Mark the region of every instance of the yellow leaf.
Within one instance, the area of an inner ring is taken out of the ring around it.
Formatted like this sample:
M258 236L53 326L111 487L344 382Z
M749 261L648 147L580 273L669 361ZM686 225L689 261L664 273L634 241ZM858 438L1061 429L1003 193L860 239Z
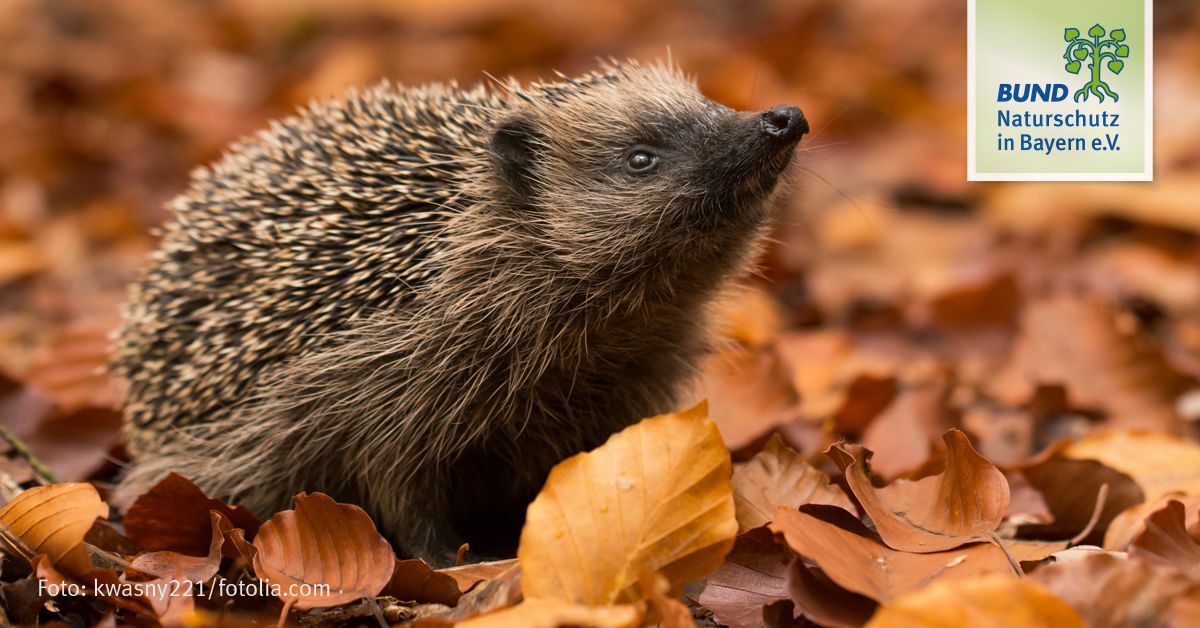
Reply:
M598 449L569 458L554 468L540 494L529 507L518 554L526 599L552 599L594 606L641 600L638 579L646 572L661 572L667 579L672 597L680 594L684 585L716 569L732 546L737 529L730 480L732 461L714 424L707 419L705 403L685 412L649 418L616 434Z
M0 510L0 523L10 535L18 539L35 554L44 554L52 564L73 575L91 570L86 554L76 550L97 517L107 518L110 509L101 499L93 486L86 483L61 483L31 488L23 492Z
M464 621L455 625L461 628L508 628L512 626L522 626L528 628L557 628L565 626L576 626L592 628L629 628L636 626L640 619L640 613L635 605L622 605L607 607L593 607L552 600L529 600L515 606L493 613Z
M1028 628L1083 628L1083 622L1079 615L1066 603L1035 583L997 575L969 579L940 581L926 588L915 591L882 606L867 625L868 628L907 628L917 626L928 628L999 628L1013 626Z

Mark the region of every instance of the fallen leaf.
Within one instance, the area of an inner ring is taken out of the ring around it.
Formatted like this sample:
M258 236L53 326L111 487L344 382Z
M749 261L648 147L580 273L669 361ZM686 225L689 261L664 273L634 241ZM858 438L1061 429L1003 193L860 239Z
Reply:
M438 603L453 607L462 595L456 579L449 575L434 570L421 559L396 560L391 579L379 595L390 596L402 601L411 601L419 603Z
M301 494L295 496L295 509L278 513L260 527L252 545L258 550L253 560L254 571L260 578L281 588L280 599L300 610L337 605L378 594L390 580L396 560L391 546L377 531L369 516L359 507L335 502L323 493ZM314 585L301 590L293 592L292 585Z
M134 558L127 569L126 575L131 576L143 574L157 577L162 580L205 582L212 578L217 572L222 556L223 535L218 524L219 513L211 513L212 520L210 544L206 555L198 557L170 551L159 551L142 553Z
M175 473L170 473L148 491L137 498L127 511L124 522L127 535L140 546L149 551L171 551L192 555L203 555L207 550L211 535L210 511L215 510L226 516L234 526L253 536L261 523L251 512L239 506L230 506L218 499L209 498L192 482Z
M698 600L699 604L712 611L717 622L731 628L751 628L762 624L762 607L773 602L789 598L787 584L788 558L770 530L762 527L740 534L725 561L719 568L707 577L704 589Z
M737 529L730 479L732 462L714 424L705 418L706 407L702 404L685 412L649 418L616 434L598 449L571 457L555 466L540 494L529 507L518 553L526 599L553 599L597 606L637 600L637 580L644 571L663 573L670 584L672 597L680 594L684 585L717 569L732 546Z
M921 590L910 593L882 606L867 624L868 628L905 628L920 626L931 628L994 627L1021 626L1025 628L1057 628L1084 627L1083 620L1070 606L1039 585L1028 580L1020 580L993 575L968 579L941 581Z
M453 578L461 591L469 591L479 583L496 577L517 565L516 559L503 560L469 564L438 570L438 572Z
M1200 581L1200 546L1190 535L1186 527L1184 505L1172 499L1164 508L1154 513L1146 519L1145 528L1132 542L1129 549L1130 556L1155 564L1173 568L1187 574L1195 580Z
M820 625L841 628L856 628L865 624L877 608L877 603L866 597L847 591L830 580L822 571L808 568L801 559L794 559L788 569L787 582L787 590L797 610L803 615Z
M513 606L521 602L523 598L521 590L521 570L516 561L496 561L510 563L506 569L490 579L479 583L461 596L456 606L432 617L438 621L453 623Z
M872 471L889 480L907 472L920 468L929 458L933 451L932 443L952 425L945 405L946 387L940 384L901 388L889 405L871 421L863 434L862 445L873 453L871 460Z
M1141 489L1131 477L1094 460L1076 460L1055 455L1045 460L1023 468L1019 473L1042 495L1053 516L1052 523L1023 525L1019 528L1020 536L1043 539L1068 539L1076 537L1089 525L1102 487L1107 485L1107 491L1099 518L1094 523L1091 533L1078 541L1090 544L1101 543L1109 524L1119 513L1142 502L1144 497Z
M1200 599L1200 585L1177 571L1156 566L1143 561L1108 552L1069 550L1075 554L1071 559L1044 566L1034 571L1030 578L1072 606L1080 615L1089 628L1102 628L1130 626L1153 626L1164 625L1163 616L1173 603L1185 598Z
M864 526L845 511L827 506L805 506L801 512L781 508L769 529L783 535L788 545L799 554L815 562L831 580L846 589L880 602L890 601L906 593L920 589L939 578L966 578L989 573L1012 574L1012 568L1002 551L990 544L966 545L950 551L914 553L892 549L874 540ZM820 513L820 518L809 513Z
M996 378L992 393L1017 405L1031 398L1034 386L1059 384L1065 387L1073 407L1105 411L1111 426L1123 428L1141 428L1173 433L1181 431L1182 424L1174 409L1176 399L1193 385L1190 379L1174 370L1159 351L1145 339L1121 330L1117 325L1114 308L1102 299L1055 296L1030 303L1023 311L1020 337L1011 362Z
M771 347L752 349L738 346L712 355L704 362L703 394L713 400L709 402L709 415L717 426L728 449L739 450L762 438L780 425L789 422L798 416L798 398L789 381L788 373Z
M1008 484L1002 473L993 465L975 453L964 433L952 429L943 435L947 450L946 468L942 473L915 481L900 479L883 488L873 487L865 469L872 453L857 445L835 445L829 453L843 470L850 488L874 523L884 542L893 549L915 552L933 552L953 548L968 542L992 538L1009 502Z
M1125 550L1131 541L1145 529L1145 521L1150 515L1166 506L1170 501L1178 501L1185 506L1185 520L1192 523L1186 528L1193 539L1200 539L1200 494L1187 494L1180 492L1169 492L1154 500L1145 502L1126 510L1113 519L1107 530L1103 546L1106 549L1118 551Z
M92 485L84 483L62 483L35 487L22 492L0 510L0 524L8 535L18 540L34 554L45 555L49 562L68 575L82 574L91 570L90 562L81 544L96 518L108 518L109 506L103 502Z
M793 508L810 503L838 506L850 511L857 511L854 505L839 486L831 483L829 477L805 461L801 455L787 446L778 435L774 435L762 451L746 463L735 466L731 480L740 534L769 523L775 512L782 506Z
M1140 431L1107 431L1093 434L1066 447L1061 454L1068 458L1096 460L1131 477L1141 486L1147 501L1154 500L1165 494L1189 487L1200 487L1200 444L1161 433Z
M503 610L471 619L455 624L459 628L509 628L513 626L521 626L527 628L565 628L571 626L594 628L631 628L637 625L641 616L636 606L629 604L599 607L574 604L559 600L543 599L533 599Z

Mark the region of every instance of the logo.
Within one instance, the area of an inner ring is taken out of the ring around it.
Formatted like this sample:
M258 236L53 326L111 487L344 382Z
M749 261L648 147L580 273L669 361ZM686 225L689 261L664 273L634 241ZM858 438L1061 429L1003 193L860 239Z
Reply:
M1064 39L1068 44L1062 58L1068 62L1063 67L1072 74L1078 74L1086 61L1090 76L1089 81L1073 93L1074 102L1087 101L1090 94L1096 95L1101 103L1108 96L1115 102L1119 100L1119 96L1102 78L1105 66L1113 75L1119 75L1124 67L1124 59L1129 58L1130 48L1126 42L1126 30L1120 28L1107 32L1098 22L1087 31L1087 36L1082 36L1078 28L1065 28Z

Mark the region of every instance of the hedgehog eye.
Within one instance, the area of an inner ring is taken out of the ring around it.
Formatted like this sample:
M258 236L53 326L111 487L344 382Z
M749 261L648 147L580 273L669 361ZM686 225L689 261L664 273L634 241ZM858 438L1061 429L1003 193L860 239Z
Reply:
M654 171L657 167L659 163L659 156L647 150L639 148L629 153L626 158L625 163L625 167L626 171L632 174L645 174Z

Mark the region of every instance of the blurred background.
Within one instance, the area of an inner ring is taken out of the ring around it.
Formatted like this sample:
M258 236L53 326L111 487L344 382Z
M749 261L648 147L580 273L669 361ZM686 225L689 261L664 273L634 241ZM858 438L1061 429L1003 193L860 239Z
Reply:
M911 387L937 380L959 422L984 413L972 435L987 442L989 426L1006 425L989 455L1020 459L1053 438L1114 420L1173 433L1191 431L1196 404L1187 395L1200 368L1200 6L1193 0L1161 0L1155 4L1156 181L1151 184L968 184L965 179L966 3L941 0L696 0L547 2L532 0L5 0L0 3L0 421L21 435L66 479L94 474L115 442L115 389L97 369L126 287L154 245L153 229L167 217L162 205L186 186L189 170L217 158L227 143L304 104L387 78L406 83L453 80L466 85L510 73L523 80L589 71L598 57L673 58L713 99L743 110L793 102L804 109L813 127L757 289L730 316L744 352L713 367L709 395L730 420L721 426L732 446L750 449L775 427L810 451L837 433L861 437L873 419ZM1082 365L1153 365L1153 374L1120 372L1071 384L1074 366L1031 374L1022 341L1057 356L1074 351ZM1063 329L1085 329L1089 336L1052 346L1028 338L1045 321L1047 343ZM1057 294L1075 300L1076 309L1041 302ZM1099 331L1074 323L1098 312ZM1012 376L1003 391L989 388L1001 372ZM1147 381L1168 386L1143 399ZM1113 401L1113 388L1134 396Z

